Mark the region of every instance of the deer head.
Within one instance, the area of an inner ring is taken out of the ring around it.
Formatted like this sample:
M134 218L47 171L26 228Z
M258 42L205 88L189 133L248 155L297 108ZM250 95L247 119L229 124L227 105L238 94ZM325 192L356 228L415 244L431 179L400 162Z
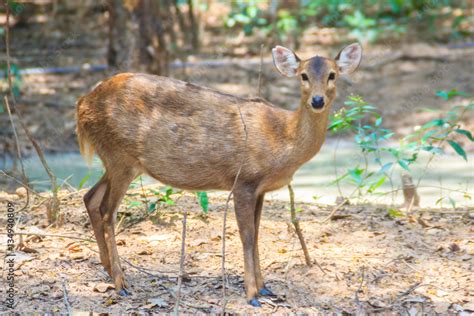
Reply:
M359 43L354 43L347 46L341 50L334 60L332 59L319 56L315 56L306 60L301 60L293 51L281 46L276 46L272 51L274 63L279 72L286 77L293 77L298 76L300 80L301 92L301 100L300 105L308 108L313 113L321 113L331 105L336 96L336 82L339 76L349 74L355 71L359 65L362 57L362 49Z

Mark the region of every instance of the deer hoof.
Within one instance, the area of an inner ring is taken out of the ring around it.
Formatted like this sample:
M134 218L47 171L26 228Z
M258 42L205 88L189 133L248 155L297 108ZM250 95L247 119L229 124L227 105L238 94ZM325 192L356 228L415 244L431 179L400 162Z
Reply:
M278 296L271 291L271 290L266 287L264 287L259 291L259 295L264 296L275 297Z
M131 292L124 288L120 290L119 289L118 293L120 296L125 297L130 296L131 294Z
M259 302L257 298L254 298L248 301L248 302L251 306L256 307L260 307L262 306L260 302Z

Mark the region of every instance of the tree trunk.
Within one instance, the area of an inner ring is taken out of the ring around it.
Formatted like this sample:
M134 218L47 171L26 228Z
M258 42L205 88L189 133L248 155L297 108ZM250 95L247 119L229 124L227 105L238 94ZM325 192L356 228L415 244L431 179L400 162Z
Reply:
M192 39L192 47L196 52L199 48L199 28L196 22L194 11L193 0L188 0L188 12L190 24Z
M157 74L168 74L168 55L160 13L160 6L158 2L151 0L108 0L109 18L109 46L107 58L109 66L118 68L121 72L130 70L151 72Z

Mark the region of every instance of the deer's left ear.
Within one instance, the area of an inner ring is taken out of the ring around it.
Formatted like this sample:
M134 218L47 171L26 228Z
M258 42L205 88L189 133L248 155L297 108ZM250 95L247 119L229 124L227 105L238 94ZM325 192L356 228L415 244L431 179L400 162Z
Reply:
M291 50L281 46L277 46L272 49L272 54L275 66L281 74L287 77L294 77L296 74L299 66L300 60L296 54Z
M349 74L355 71L358 67L361 61L362 57L362 46L358 43L353 43L343 48L339 53L335 59L337 64L339 68L339 72L342 74Z

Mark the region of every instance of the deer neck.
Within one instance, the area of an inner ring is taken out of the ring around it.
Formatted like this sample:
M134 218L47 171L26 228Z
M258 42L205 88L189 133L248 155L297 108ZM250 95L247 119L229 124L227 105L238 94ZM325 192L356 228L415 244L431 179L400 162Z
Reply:
M311 159L314 155L318 153L325 139L327 129L329 112L330 110L330 105L326 106L324 110L319 113L315 113L305 104L300 104L299 108L293 113L293 117L292 119L295 132L295 146L293 152L295 162L301 164Z

